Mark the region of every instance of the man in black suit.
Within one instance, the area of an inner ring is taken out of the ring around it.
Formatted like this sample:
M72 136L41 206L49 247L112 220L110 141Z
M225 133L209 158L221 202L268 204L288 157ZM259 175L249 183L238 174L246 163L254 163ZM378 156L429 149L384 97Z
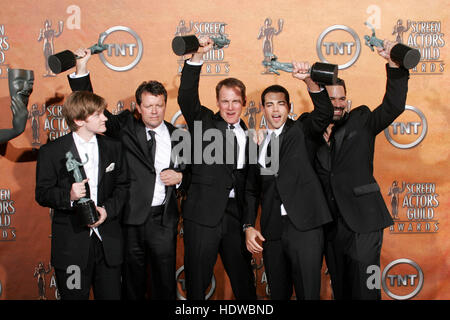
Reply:
M178 101L192 138L194 154L191 169L191 182L183 210L183 222L185 255L184 260L187 299L205 300L205 292L211 280L218 253L220 253L225 269L230 279L232 289L236 299L256 299L256 291L251 264L251 256L245 248L242 230L242 209L247 167L245 157L247 143L245 123L239 118L246 101L245 86L239 79L229 78L220 81L216 87L216 96L219 112L215 114L209 109L201 105L198 92L199 81L203 54L212 49L212 40L208 37L202 37L198 39L202 45L189 61L185 63L182 73ZM222 142L225 150L215 150L213 161L204 158L210 150L208 141L197 141L205 135L213 134L215 143Z
M289 300L292 295L292 287L294 286L297 299L320 299L321 270L324 244L323 225L332 220L319 180L313 168L314 143L332 120L333 109L326 91L320 89L318 85L312 81L308 74L309 64L304 62L293 62L293 77L305 81L311 96L315 97L314 110L310 113L303 113L296 122L288 118L290 107L289 93L283 86L273 85L265 89L261 95L264 115L268 126L267 134L261 145L258 163L250 165L246 187L245 229L247 249L252 253L262 252L271 298L275 300ZM260 202L261 206L261 233L254 227ZM257 240L263 241L262 247ZM279 165L273 165L278 159Z
M173 147L171 137L175 127L164 120L167 98L167 93L163 85L156 81L143 82L137 89L135 95L140 119L136 119L130 111L126 110L115 116L106 110L105 114L108 118L106 135L117 138L121 140L129 167L130 181L130 196L125 208L123 223L125 242L125 256L123 276L124 299L139 300L144 299L147 289L147 266L150 270L151 299L176 300L176 239L179 214L176 193L176 186L181 183L183 175L180 171L181 165L171 156ZM69 82L72 90L92 90L89 74L87 70L87 62L90 57L90 50L80 49L75 53L84 58L77 60L77 68L75 74L69 75Z
M128 195L129 183L127 173L127 167L120 142L98 134L106 130L105 123L107 119L103 113L107 105L104 99L90 92L77 92L69 96L64 106L63 114L72 132L41 147L37 161L35 198L40 205L53 208L51 262L55 269L58 290L63 300L88 299L90 289L92 284L95 299L120 299L121 293L120 275L123 258L123 245L120 222L120 217ZM91 226L83 225L72 205L82 197L92 198L99 214L99 220ZM86 162L83 167L76 169L84 180L75 183L74 174L66 169L66 154L70 151L79 164Z
M321 146L318 150L315 165L326 195L329 207L335 221L326 228L326 261L331 277L334 299L381 299L380 289L367 289L367 267L371 265L380 266L380 255L383 237L383 229L394 223L383 200L379 187L373 175L373 164L375 137L387 127L404 111L407 93L409 73L407 69L399 68L390 58L390 50L397 43L385 40L383 48L378 48L378 53L389 62L386 66L387 74L386 92L382 103L372 111L364 105L346 113L347 103L345 83L341 80L335 85L326 87L334 109L333 123L325 131Z

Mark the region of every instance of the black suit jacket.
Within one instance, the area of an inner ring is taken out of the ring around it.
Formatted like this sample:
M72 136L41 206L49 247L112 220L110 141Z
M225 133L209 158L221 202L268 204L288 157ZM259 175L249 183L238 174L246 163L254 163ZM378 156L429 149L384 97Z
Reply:
M260 223L263 236L269 240L280 239L282 230L280 205L283 204L289 218L296 228L301 231L305 231L315 228L332 220L319 180L313 168L313 160L315 152L317 138L332 120L333 110L327 91L323 90L319 93L310 93L314 96L315 108L312 113L303 113L297 121L287 119L279 138L279 169L274 175L260 174L264 172L259 164L250 164L246 187L245 223L255 225L258 207L261 202L261 218Z
M187 191L187 198L183 205L183 218L207 226L217 226L224 214L231 189L235 188L235 197L239 204L238 220L242 218L242 207L244 199L246 173L248 168L245 164L243 169L237 170L233 164L219 163L208 164L203 162L203 158L200 154L201 163L191 163L190 168L191 174L190 185ZM195 149L194 141L197 136L202 136L209 129L218 129L222 133L225 149L227 143L225 138L228 125L222 118L219 113L214 114L211 110L201 105L198 93L199 81L201 66L193 66L186 63L183 68L178 98L178 102L189 129L193 145L192 152L192 160L195 160ZM199 149L203 153L204 149L212 142L204 140ZM241 119L240 124L243 129L248 129ZM194 122L198 122L196 130ZM248 142L245 147L248 148ZM223 156L226 153L224 149Z
M54 268L65 269L70 265L78 265L82 270L86 267L88 259L90 240L90 229L86 226L81 226L78 218L71 206L70 191L74 181L73 172L67 172L65 152L71 151L77 161L81 162L72 134L70 133L46 144L40 148L37 161L35 198L39 205L55 209L52 221L52 238L51 261ZM99 158L97 206L104 206L107 213L107 219L98 227L102 240L106 262L110 266L122 264L123 248L120 221L121 216L128 194L129 183L126 164L120 142L101 135L97 135ZM114 169L106 171L109 166L114 163ZM86 177L84 169L80 168L84 179ZM93 232L92 236L96 236Z
M105 110L105 114L109 120L106 123L107 130L104 134L121 140L123 145L125 155L129 168L130 187L129 200L126 205L123 218L123 223L131 225L140 225L144 223L149 215L153 197L156 175L154 164L151 158L147 142L147 135L145 130L145 126L141 120L135 118L129 110L126 110L117 115L113 115L109 111ZM175 227L178 222L179 213L175 188L172 186L167 189L166 196L165 209L162 220L164 225ZM92 91L92 87L89 74L88 76L79 78L69 78L69 83L73 91ZM165 121L170 134L176 129L173 125ZM181 165L177 170L184 169Z
M386 92L381 104L372 111L364 105L352 110L343 124L336 127L334 131L334 143L332 148L328 148L323 140L317 154L316 167L318 174L327 193L327 198L330 204L330 208L336 208L350 228L354 231L360 233L365 233L381 229L393 224L392 219L381 195L379 186L373 175L373 164L375 136L387 127L404 111L408 86L409 73L407 69L401 68L390 68L387 64L387 79Z

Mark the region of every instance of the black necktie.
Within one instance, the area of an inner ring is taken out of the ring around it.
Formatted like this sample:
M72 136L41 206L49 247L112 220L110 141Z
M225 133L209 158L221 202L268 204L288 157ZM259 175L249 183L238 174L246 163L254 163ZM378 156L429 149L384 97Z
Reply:
M268 144L266 152L265 161L266 169L272 161L272 143L277 137L275 133L276 132L272 132L270 136L269 144Z
M155 162L156 148L156 142L155 135L155 131L151 130L148 130L149 135L150 133L151 138L148 142L151 158L153 163Z
M234 125L229 125L229 129L231 132L232 133L234 142L233 141L234 151L234 164L235 168L237 168L239 153L239 146L236 135L234 131L235 127Z

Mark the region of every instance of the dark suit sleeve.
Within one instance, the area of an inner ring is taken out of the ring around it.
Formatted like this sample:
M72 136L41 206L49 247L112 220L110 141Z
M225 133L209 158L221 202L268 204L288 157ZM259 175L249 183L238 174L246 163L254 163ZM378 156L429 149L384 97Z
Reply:
M105 207L107 214L107 219L111 219L119 215L123 209L126 202L128 200L130 183L128 176L128 165L125 158L121 143L116 143L117 148L115 151L118 156L118 159L116 164L118 172L115 181L114 189L110 197L104 202L103 206Z
M200 102L198 88L199 90L199 80L200 76L201 66L196 66L190 65L185 62L182 72L178 94L178 103L188 126L192 131L194 127L193 124L194 120L201 120L201 116L203 112L208 112L212 113L212 111L202 106Z
M118 139L120 138L120 133L122 129L126 122L130 120L129 118L133 116L129 110L125 110L118 115L114 115L106 109L105 109L104 113L108 120L106 123L107 130L105 133L105 135ZM90 78L90 73L89 75L83 77L77 78L72 78L68 77L69 84L73 92L74 91L86 91L93 92L92 84Z
M93 92L93 89L90 78L90 73L86 76L77 78L71 78L68 74L68 79L70 87L71 87L72 91L86 91Z
M254 226L256 219L260 202L261 187L260 180L260 169L259 165L255 164L249 165L247 177L246 182L245 193L244 212L242 220L242 224L250 224Z
M382 131L392 123L405 109L406 99L408 87L409 71L404 68L391 68L387 63L386 66L387 78L386 91L382 103L377 108L373 110L368 120L368 124L375 136Z
M35 200L42 206L62 210L67 210L71 209L70 196L70 189L58 186L59 179L58 175L61 170L67 170L64 168L57 168L55 161L54 152L50 150L49 145L45 145L40 148L38 155L36 169L36 177Z
M302 114L298 120L302 123L305 134L312 136L317 136L322 134L327 127L331 123L333 116L333 106L329 97L326 89L324 89L318 93L309 93L312 100L314 106L314 110L310 113L306 113Z

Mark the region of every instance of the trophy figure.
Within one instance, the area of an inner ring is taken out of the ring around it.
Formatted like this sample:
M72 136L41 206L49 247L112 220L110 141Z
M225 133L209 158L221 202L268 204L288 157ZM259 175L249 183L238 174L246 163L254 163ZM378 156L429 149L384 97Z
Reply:
M330 64L326 63L316 62L310 67L309 72L311 78L314 82L325 85L330 85L335 83L337 79L338 75L338 66L334 64ZM280 75L280 73L276 70L286 71L284 72L293 73L293 67L292 63L279 62L277 56L274 54L272 59L268 61L266 60L262 61L262 63L267 69L270 72Z
M187 54L196 52L200 46L198 39L195 35L188 35L186 36L177 36L173 39L172 44L172 48L174 53L179 56L182 56ZM225 26L227 24L221 24L220 26L219 37L210 37L214 44L212 49L221 49L228 46L230 44L230 40L225 36L227 35L222 34L222 26Z
M94 201L88 198L83 197L76 202L74 204L75 211L80 220L80 224L83 226L91 225L95 223L99 218ZM73 171L73 175L76 182L82 182L83 178L79 167L85 165L89 160L86 153L86 160L83 164L74 159L71 151L66 152L66 168L68 172Z
M76 59L82 58L73 53L73 52L69 50L65 50L54 55L48 56L48 64L51 70L56 74L66 71L70 69L76 65ZM97 54L107 49L108 49L108 45L102 43L106 35L104 32L99 35L98 42L90 47L91 54Z
M399 65L407 69L411 69L415 67L419 63L420 59L420 54L419 50L410 47L400 43L398 43L391 49L390 56L392 60ZM374 51L374 47L383 47L384 41L377 38L376 39L374 27L365 21L365 25L371 28L372 32L372 36L365 35L364 37L366 46L369 46L372 51Z
M11 106L10 106L13 116L12 125L13 127L9 129L0 129L0 143L6 142L18 136L25 130L28 113L27 107L30 96L33 90L34 77L34 73L32 70L16 69L8 69L8 77L9 91L11 99Z

